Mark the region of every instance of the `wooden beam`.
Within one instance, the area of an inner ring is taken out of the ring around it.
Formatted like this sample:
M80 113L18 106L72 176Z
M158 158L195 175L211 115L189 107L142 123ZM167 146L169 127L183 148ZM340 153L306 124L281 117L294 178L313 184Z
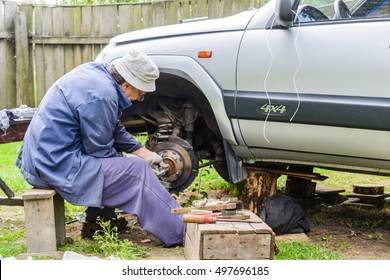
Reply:
M14 193L13 192L1 178L0 179L0 184L1 190L3 190L5 194L6 194L8 198L10 198L14 197Z
M49 45L51 44L56 45L60 44L65 45L70 45L91 44L105 44L109 43L109 42L112 37L113 36L69 36L65 37L57 36L35 36L31 39L30 43L37 44L44 44Z
M12 39L14 37L14 33L13 32L5 31L0 31L0 39Z
M323 181L327 179L329 177L325 176L320 175L322 174L316 173L309 173L293 171L286 170L274 169L255 167L247 167L246 169L249 171L267 172L270 173L282 174L287 175L293 177L310 180Z
M13 206L24 206L24 203L22 198L20 197L16 197L8 198L0 197L0 205Z
M25 104L29 106L34 107L35 103L34 100L34 96L32 84L32 77L29 57L29 50L28 33L26 13L22 11L15 12L15 44L16 80L16 105Z

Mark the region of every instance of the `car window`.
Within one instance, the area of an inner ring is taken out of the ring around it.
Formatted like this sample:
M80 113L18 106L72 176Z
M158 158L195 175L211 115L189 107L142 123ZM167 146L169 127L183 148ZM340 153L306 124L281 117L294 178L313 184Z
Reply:
M341 20L361 19L390 17L390 0L300 0L295 13L296 14L294 22L297 24L303 24L309 22L319 22Z

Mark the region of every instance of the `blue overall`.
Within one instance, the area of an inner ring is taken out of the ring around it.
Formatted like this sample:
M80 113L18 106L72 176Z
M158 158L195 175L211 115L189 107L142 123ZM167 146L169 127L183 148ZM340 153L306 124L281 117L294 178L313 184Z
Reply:
M180 207L159 181L146 161L140 158L124 158L122 152L130 153L140 148L141 144L129 134L119 120L123 109L132 105L107 69L108 65L90 62L79 66L56 81L44 96L26 132L20 152L16 163L28 183L37 188L54 188L68 203L89 207L117 207L128 213L137 215L141 226L168 246L182 242L184 227L180 216L170 214L170 209Z

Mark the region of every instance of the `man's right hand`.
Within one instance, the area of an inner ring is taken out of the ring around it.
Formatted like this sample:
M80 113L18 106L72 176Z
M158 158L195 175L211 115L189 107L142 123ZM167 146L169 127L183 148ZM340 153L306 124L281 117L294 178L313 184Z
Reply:
M155 167L153 166L157 165L163 168L168 168L169 166L169 165L163 162L163 158L159 155L157 153L153 152L150 156L146 158L146 161L151 165L149 166Z

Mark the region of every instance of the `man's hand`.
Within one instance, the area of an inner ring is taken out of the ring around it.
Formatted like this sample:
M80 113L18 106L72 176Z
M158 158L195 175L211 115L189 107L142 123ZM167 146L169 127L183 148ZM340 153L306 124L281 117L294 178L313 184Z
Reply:
M161 156L160 156L156 153L151 151L144 147L141 148L133 152L134 155L141 157L149 163L152 168L157 165L165 169L169 168L169 165L163 162L163 160Z
M156 165L160 165L158 166L165 168L169 167L169 165L163 162L163 158L159 155L157 153L153 152L145 159L152 167Z

